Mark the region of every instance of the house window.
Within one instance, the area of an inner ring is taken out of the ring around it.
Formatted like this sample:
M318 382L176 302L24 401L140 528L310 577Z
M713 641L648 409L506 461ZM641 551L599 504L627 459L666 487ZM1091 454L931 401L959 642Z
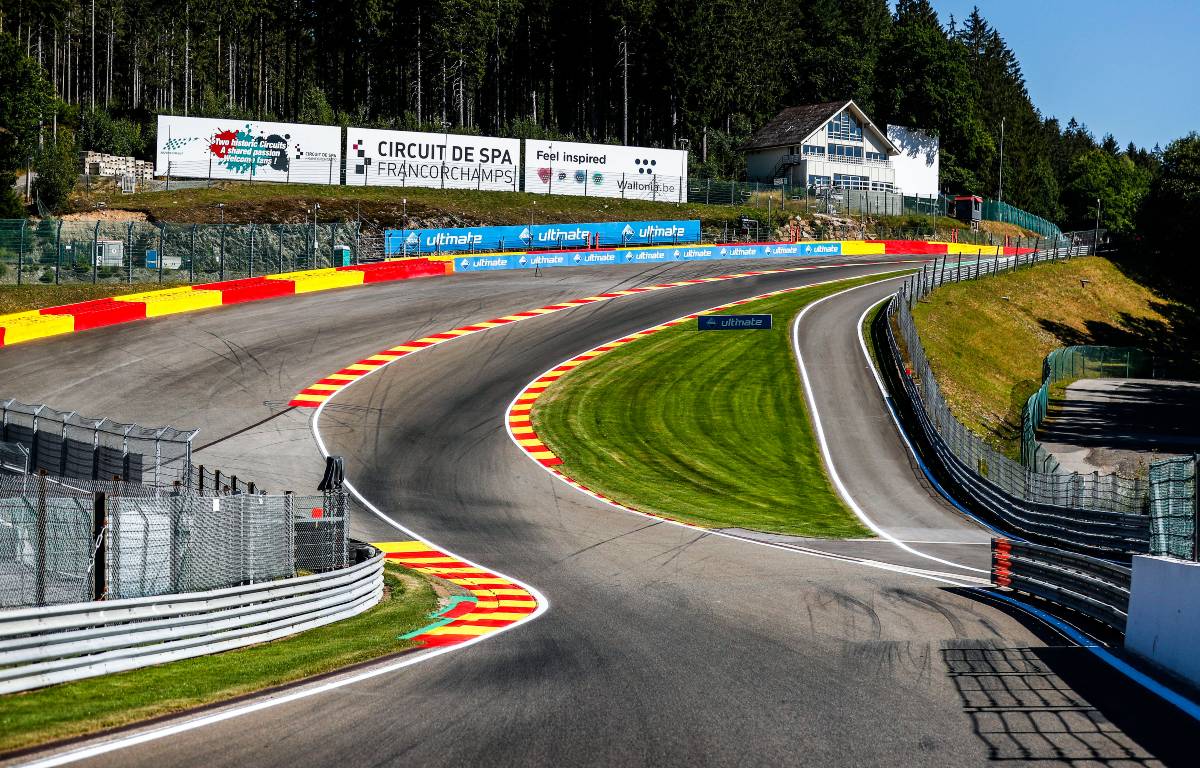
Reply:
M861 160L863 156L863 148L860 146L837 144L829 144L827 148L828 156L832 159L840 159Z
M833 118L827 125L827 137L834 139L853 140L862 141L862 127L849 111L843 111Z
M879 191L894 192L894 184L890 182L876 182L872 181L869 188L873 191Z
M825 147L812 145L803 145L802 149L805 156L825 156Z
M831 185L830 177L826 175L820 175L810 174L808 177L808 185L810 188L825 189L829 188Z
M869 177L863 176L843 174L834 174L833 181L833 186L838 188L849 189L869 189Z
M888 158L885 154L877 152L869 151L865 153L866 155L866 159L870 161L882 162L886 162Z

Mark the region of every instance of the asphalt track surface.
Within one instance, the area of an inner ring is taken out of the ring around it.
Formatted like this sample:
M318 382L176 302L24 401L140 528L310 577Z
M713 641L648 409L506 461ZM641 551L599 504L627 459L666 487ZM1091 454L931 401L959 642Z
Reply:
M551 605L542 617L464 649L345 687L99 756L89 764L121 766L532 765L1120 765L1187 764L1198 736L1195 724L1034 620L955 584L986 562L985 533L936 496L905 452L857 343L857 318L895 283L854 290L815 306L800 324L799 339L832 455L849 492L867 515L917 552L968 566L947 566L883 541L790 542L836 556L769 547L654 521L607 507L550 476L512 443L504 427L504 409L523 385L559 361L616 337L713 305L779 288L897 268L865 265L773 275L639 294L516 323L425 350L356 383L324 409L319 428L330 449L347 457L347 474L374 504L439 545L539 588ZM570 298L689 277L782 266L712 262L650 269L610 268L473 275L382 285L253 304L135 324L3 349L0 388L7 396L119 419L202 427L196 461L244 472L272 490L311 488L321 470L305 412L281 405L297 390L345 364L407 339ZM355 521L354 534L371 541L405 537L364 511ZM953 573L937 580L870 566L855 557Z

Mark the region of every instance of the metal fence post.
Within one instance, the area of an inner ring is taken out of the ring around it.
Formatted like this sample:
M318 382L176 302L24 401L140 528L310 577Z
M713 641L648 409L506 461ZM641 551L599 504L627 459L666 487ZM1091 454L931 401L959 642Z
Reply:
M1200 562L1200 455L1193 454L1192 506L1193 542L1192 560Z
M249 271L249 277L254 278L254 248L255 242L254 238L255 230L255 224L251 222L249 229L249 263L248 267Z
M48 473L42 469L38 470L36 515L37 545L35 571L35 604L41 606L46 604L47 546L46 540L47 532L46 478Z
M127 283L132 284L133 248L133 244L132 240L133 234L133 221L127 223L126 249L127 271Z
M93 235L90 252L93 270L93 284L97 283L98 279L98 231L101 223L98 221L94 224Z
M158 276L158 282L161 284L163 280L163 264L165 256L164 251L164 234L167 224L163 223L159 225L159 236L157 260Z
M107 591L107 562L106 542L107 536L106 505L106 496L102 491L96 491L93 498L93 540L94 544L93 565L93 600L99 601L104 599Z
M226 224L222 224L221 227L220 243L219 262L219 280L224 281L225 250L226 244Z
M26 220L22 220L21 224L18 256L17 285L22 285L22 278L24 262L25 238L25 234L28 222Z
M56 254L55 277L55 283L56 285L60 284L61 262L61 234L63 222L60 218L57 225L56 236Z
M184 505L186 496L181 492L181 482L176 480L173 484L172 492L170 496L171 511L170 570L170 579L173 593L178 593L182 591L181 576L181 540L183 532Z
M188 271L189 283L194 282L195 247L197 224L193 224L191 229L190 238L190 246Z

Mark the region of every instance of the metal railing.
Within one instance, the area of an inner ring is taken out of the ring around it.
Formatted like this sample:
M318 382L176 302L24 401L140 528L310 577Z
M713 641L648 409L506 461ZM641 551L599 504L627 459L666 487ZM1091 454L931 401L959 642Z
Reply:
M991 575L993 584L1034 595L1069 608L1121 632L1125 630L1129 608L1131 584L1131 570L1128 566L1055 548L1004 538L993 538L992 543L992 560Z
M117 282L128 283L176 283L211 282L342 265L338 245L349 249L350 263L357 263L362 239L359 222L291 224L181 224L136 222L32 220L0 220L0 283L47 284Z
M357 615L377 604L383 596L384 555L364 545L360 551L358 564L340 570L261 583L158 597L127 599L0 612L0 695L163 663L270 641Z

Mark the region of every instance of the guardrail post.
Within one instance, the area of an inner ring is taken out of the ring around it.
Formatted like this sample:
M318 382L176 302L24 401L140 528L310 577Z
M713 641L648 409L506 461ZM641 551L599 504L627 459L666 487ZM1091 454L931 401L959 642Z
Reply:
M106 495L101 491L95 491L93 499L93 540L94 544L93 567L93 600L99 601L105 598L107 590L107 562L106 541L107 537L106 504ZM174 570L175 556L172 552L172 570ZM175 543L174 531L171 539L173 548ZM175 587L175 581L172 577L172 586Z

